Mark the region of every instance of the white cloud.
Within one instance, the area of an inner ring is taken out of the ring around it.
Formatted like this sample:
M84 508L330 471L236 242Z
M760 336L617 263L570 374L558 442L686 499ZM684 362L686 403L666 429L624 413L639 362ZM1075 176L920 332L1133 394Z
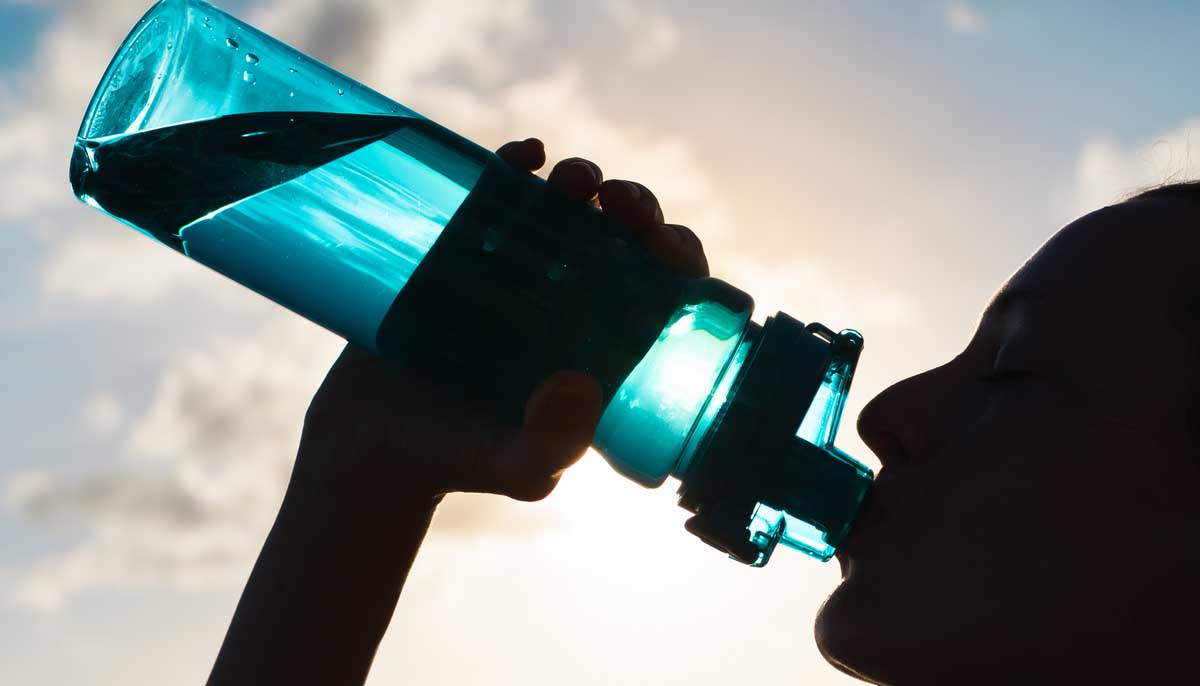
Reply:
M337 5L316 0L274 3L248 17L250 22L306 52L327 61L379 91L404 99L413 93L415 82L452 63L465 65L473 78L490 84L511 77L515 49L535 39L541 28L531 0L497 0L485 2L430 0L410 0L402 5L386 0L369 0Z
M869 332L880 328L900 326L912 322L916 316L916 305L906 294L892 290L878 289L829 272L809 262L789 262L759 260L742 256L736 256L723 261L722 277L755 297L755 321L761 321L781 310L805 322L819 322L832 329L855 328Z
M67 181L67 164L73 132L62 137L63 129L60 121L42 116L39 111L20 113L0 123L0 181L3 200L0 204L0 221L26 219L41 209L62 202L63 196L70 196ZM61 154L51 156L50 150Z
M19 107L10 108L0 120L0 220L45 226L39 219L48 209L60 208L74 201L67 180L68 163L73 141L88 101L117 45L145 8L145 3L130 0L123 2L56 3L56 20L39 38L35 54L26 67L0 75L7 87L19 93Z
M703 232L706 242L715 243L725 230L727 212L710 175L690 142L648 127L617 123L603 116L597 103L589 95L579 68L567 65L548 77L515 84L500 97L509 137L518 137L521 131L529 131L547 140L552 158L582 156L597 161L609 178L634 178L649 187L660 200L669 221L693 225Z
M1130 145L1124 145L1108 137L1093 138L1085 143L1076 162L1075 184L1070 202L1070 209L1076 216L1120 201L1126 197L1146 188L1164 183L1194 179L1200 176L1200 119L1191 119L1170 130Z
M85 427L98 434L108 434L118 429L124 421L125 413L120 401L110 392L102 392L90 398L84 406L81 419Z
M213 275L173 253L167 248L128 228L97 216L96 226L85 227L90 230L62 239L43 269L43 286L48 294L90 304L108 302L123 305L142 305L158 302L199 279L202 286L217 280Z
M193 349L179 351L168 364L147 412L130 422L124 436L132 461L79 476L30 475L8 486L8 504L30 522L84 530L84 542L65 553L43 559L17 581L8 599L32 609L55 609L75 594L95 587L186 586L221 584L237 579L257 549L278 505L288 475L307 401L342 344L334 337L294 317L280 317L246 340L215 336ZM117 401L100 397L99 406L111 406ZM112 406L100 413L113 414Z
M943 12L943 19L946 25L951 31L961 34L977 34L982 32L986 29L987 23L986 18L967 3L960 0L955 0L945 5Z
M633 63L648 64L660 60L675 50L679 42L679 29L673 19L660 9L652 7L644 3L635 3L631 0L611 0L601 5L626 34L633 47L627 54Z

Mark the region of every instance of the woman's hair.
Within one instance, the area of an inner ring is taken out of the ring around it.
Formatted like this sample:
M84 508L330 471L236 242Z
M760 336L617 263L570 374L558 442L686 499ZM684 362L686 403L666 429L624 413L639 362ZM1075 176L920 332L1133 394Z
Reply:
M1173 199L1185 201L1191 203L1200 204L1200 180L1179 182L1169 182L1142 190L1125 199L1126 202L1147 199Z

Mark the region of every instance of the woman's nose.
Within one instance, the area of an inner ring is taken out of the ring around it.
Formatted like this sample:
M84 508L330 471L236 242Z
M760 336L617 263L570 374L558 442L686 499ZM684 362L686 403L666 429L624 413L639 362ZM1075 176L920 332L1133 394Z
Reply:
M931 435L939 424L936 420L937 404L933 398L934 369L891 385L870 401L861 412L856 427L859 435L870 450L875 453L883 466L918 461L927 457L931 444Z

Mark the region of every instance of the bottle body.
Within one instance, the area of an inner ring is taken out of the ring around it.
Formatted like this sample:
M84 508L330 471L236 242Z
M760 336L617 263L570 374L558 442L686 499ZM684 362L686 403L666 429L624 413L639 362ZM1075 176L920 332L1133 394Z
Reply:
M648 487L658 486L671 474L683 480L705 451L759 342L749 295L715 278L682 278L637 245L629 231L593 208L560 195L536 176L512 168L492 153L197 0L163 0L146 15L122 45L91 103L70 161L72 186L82 200L369 350L451 380L493 407L497 422L516 426L532 388L558 369L576 369L596 375L604 390L604 410L593 444L619 472ZM746 512L746 527L763 517Z

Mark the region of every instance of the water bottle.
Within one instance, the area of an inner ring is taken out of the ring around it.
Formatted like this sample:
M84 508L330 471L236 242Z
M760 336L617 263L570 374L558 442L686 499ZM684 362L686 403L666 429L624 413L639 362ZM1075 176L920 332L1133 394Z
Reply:
M489 151L199 0L161 0L139 21L115 54L85 114L71 157L70 180L79 199L384 358L459 381L489 403L497 422L517 426L532 388L557 370L576 369L595 375L604 389L604 410L592 445L620 473L649 488L677 478L680 505L693 513L685 528L740 562L764 566L778 542L826 561L843 541L871 482L872 472L833 444L863 339L853 330L837 332L778 313L760 325L751 321L753 299L719 278L683 278L637 244L629 230L585 203L569 199L530 173L513 168Z

